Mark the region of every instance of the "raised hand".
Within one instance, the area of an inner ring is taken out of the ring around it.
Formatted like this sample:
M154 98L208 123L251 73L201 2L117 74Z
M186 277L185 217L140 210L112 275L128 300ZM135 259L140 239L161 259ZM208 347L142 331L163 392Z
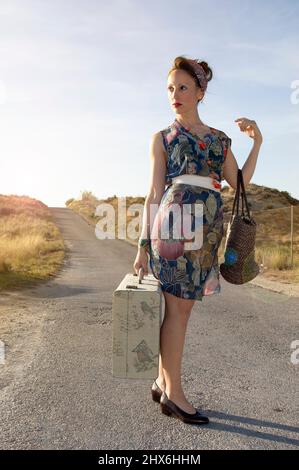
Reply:
M242 117L234 120L237 122L239 126L241 132L246 132L246 133L249 137L254 139L254 141L261 143L262 143L263 139L263 137L255 121L249 119L245 117Z

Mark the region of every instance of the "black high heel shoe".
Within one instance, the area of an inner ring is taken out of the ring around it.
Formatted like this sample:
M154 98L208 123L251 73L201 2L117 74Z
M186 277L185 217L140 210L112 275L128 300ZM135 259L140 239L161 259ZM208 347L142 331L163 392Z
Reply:
M163 391L161 396L160 403L161 409L163 414L170 416L172 415L186 423L195 424L209 424L209 418L201 414L198 410L193 414L188 413L178 407L175 403L168 399L167 394Z
M151 389L152 397L152 399L156 402L160 403L160 400L163 392L156 382L156 380L155 379Z

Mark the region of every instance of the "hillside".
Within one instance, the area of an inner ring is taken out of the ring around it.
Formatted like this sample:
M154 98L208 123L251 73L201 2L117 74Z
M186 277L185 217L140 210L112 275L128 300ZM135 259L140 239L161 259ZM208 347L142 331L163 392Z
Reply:
M266 186L262 186L251 183L245 188L250 210L255 211L265 210L284 207L292 205L297 206L299 205L299 201L291 196L288 192L284 191L279 191L278 189L272 188ZM225 185L222 189L222 196L224 203L225 207L225 211L230 211L234 200L235 190L229 186Z

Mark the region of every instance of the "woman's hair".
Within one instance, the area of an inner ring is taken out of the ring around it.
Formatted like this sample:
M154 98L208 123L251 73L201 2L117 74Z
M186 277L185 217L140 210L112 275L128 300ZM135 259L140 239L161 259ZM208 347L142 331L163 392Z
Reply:
M195 73L192 66L188 61L190 59L188 59L183 56L177 56L174 60L173 64L170 70L169 71L167 77L170 73L175 70L184 70L194 79L197 86L200 87L200 84L198 78ZM207 81L209 81L212 79L213 75L212 69L210 67L207 62L203 61L199 61L198 59L193 59L195 60L202 66L205 72ZM200 101L199 99L198 102Z

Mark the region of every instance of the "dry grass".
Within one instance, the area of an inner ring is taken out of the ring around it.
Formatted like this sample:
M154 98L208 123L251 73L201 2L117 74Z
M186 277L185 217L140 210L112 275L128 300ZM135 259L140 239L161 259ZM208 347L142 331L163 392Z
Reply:
M10 196L0 195L0 289L9 288L15 288L29 284L33 281L40 279L46 279L53 275L61 265L65 252L65 245L61 234L57 226L53 223L50 211L46 205L41 202L26 196Z

